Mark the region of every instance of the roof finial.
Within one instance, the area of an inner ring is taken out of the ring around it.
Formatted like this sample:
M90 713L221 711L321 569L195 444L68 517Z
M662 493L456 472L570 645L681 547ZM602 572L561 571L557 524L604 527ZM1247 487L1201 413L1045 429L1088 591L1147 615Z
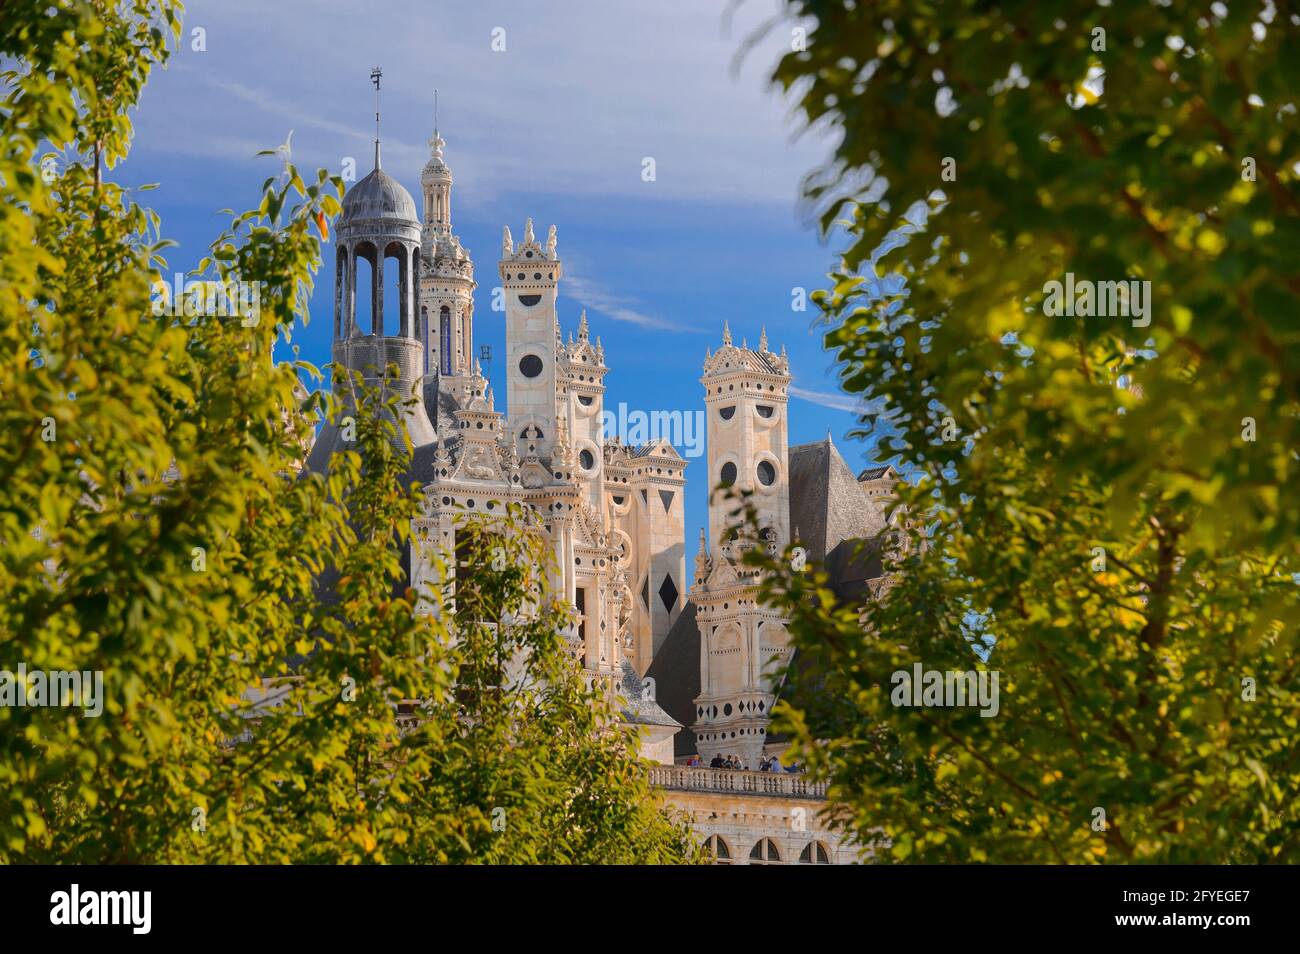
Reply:
M533 225L533 221L530 217L526 219L524 242L526 244L535 244L535 238Z
M724 318L723 344L729 347L732 343L731 333L729 328L729 324Z
M370 77L375 89L375 118L376 122L375 155L374 166L376 170L380 169L380 82L382 75L382 69L377 66L371 69Z
M443 150L446 144L445 140L440 136L438 118L438 90L435 88L434 127L434 135L429 141L432 157L441 160L443 157Z
M585 308L583 308L581 312L578 334L580 340L586 340L589 334L587 317Z
M759 350L765 354L768 350L768 341L765 326L761 326L761 333L760 337Z

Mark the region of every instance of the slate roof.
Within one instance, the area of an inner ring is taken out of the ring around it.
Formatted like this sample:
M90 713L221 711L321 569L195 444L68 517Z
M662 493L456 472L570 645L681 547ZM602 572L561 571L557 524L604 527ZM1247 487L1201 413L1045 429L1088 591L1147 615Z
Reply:
M622 691L621 715L628 724L681 727L681 723L673 719L661 706L656 699L647 697L643 680L636 672L630 661L625 659L621 665L620 687Z
M798 532L798 541L806 548L811 559L824 562L845 540L872 538L884 528L884 520L877 505L866 494L829 438L820 442L798 445L789 449L790 492L791 506L790 521L791 533Z
M694 698L700 694L700 664L699 633L696 622L696 603L688 601L669 632L647 671L647 676L655 678L657 702L671 717L686 727L674 735L674 755L687 755L696 751L693 734L688 727L695 722Z
M391 219L419 224L420 220L414 201L408 191L396 180L381 169L377 168L346 191L342 202L341 225L354 220Z

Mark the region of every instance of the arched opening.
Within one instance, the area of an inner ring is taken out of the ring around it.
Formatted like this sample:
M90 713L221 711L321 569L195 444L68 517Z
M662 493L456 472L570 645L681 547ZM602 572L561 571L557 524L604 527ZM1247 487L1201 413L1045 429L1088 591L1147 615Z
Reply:
M720 836L712 835L706 841L706 848L712 856L714 865L732 865L732 855L729 844Z
M397 336L403 333L404 316L404 275L406 271L403 260L405 250L396 243L390 243L385 250L383 264L383 278L384 288L382 297L383 307L382 312L383 316L382 325L376 329L376 333L381 333L386 336Z
M374 279L377 254L375 246L369 243L360 243L354 251L355 259L352 270L354 278L352 294L353 335L372 334L375 322L377 290Z
M779 850L772 839L764 838L754 845L749 855L749 864L777 864L781 862Z
M814 841L805 846L798 859L800 864L831 864L829 853L825 844L819 841Z
M440 308L439 325L439 338L438 345L441 357L441 370L444 375L452 375L451 315L449 307L444 305Z

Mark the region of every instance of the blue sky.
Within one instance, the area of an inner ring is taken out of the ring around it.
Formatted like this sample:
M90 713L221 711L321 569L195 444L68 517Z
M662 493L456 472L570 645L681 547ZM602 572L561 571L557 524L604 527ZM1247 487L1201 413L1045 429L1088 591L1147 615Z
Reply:
M355 158L359 178L372 168L373 96L368 71L383 66L383 166L416 197L433 125L434 88L439 89L439 124L454 177L454 230L474 255L477 273L475 341L503 354L503 315L490 307L503 224L519 236L530 215L540 236L554 222L566 276L560 287L560 317L567 336L583 307L607 354L606 407L649 411L702 409L700 371L706 349L719 346L724 318L735 336L755 345L764 324L773 350L789 349L795 389L789 414L791 445L832 436L852 468L869 460L864 444L847 439L854 402L840 392L809 311L792 311L792 287L819 288L834 257L799 211L799 181L830 152L828 140L800 128L766 75L790 41L790 26L779 28L735 66L744 39L780 8L773 0L744 0L729 17L723 0L576 0L560 3L289 0L194 0L188 2L181 51L150 83L137 116L133 154L113 175L124 184L161 183L139 198L161 213L166 236L181 243L166 255L174 270L193 269L224 222L216 210L254 206L262 180L278 171L276 159L254 155L292 138L292 157L300 169L340 171L345 157ZM322 271L312 305L312 322L294 336L303 357L320 365L329 360L332 273ZM688 464L686 535L688 562L706 518L707 489L702 458ZM485 367L503 407L506 393L500 366ZM655 158L656 181L642 181L642 160ZM203 52L191 50L193 28L203 29ZM504 29L505 52L491 49L496 29Z

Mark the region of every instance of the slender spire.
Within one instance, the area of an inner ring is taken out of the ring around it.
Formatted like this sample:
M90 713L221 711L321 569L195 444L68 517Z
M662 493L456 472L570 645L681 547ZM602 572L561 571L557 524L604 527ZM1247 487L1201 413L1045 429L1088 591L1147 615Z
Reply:
M375 89L375 116L376 126L374 166L377 171L381 166L380 159L380 83L382 75L382 69L377 66L371 70L370 77Z
M732 343L731 333L729 328L729 324L724 318L723 342L724 346L730 346Z
M764 324L761 330L759 349L762 352L766 353L768 350L768 341Z
M580 340L587 340L589 334L587 317L585 308L583 308L581 312L578 334Z
M443 152L446 142L440 135L439 131L438 114L438 90L435 88L434 127L434 135L429 141L432 158L440 160L443 158Z

